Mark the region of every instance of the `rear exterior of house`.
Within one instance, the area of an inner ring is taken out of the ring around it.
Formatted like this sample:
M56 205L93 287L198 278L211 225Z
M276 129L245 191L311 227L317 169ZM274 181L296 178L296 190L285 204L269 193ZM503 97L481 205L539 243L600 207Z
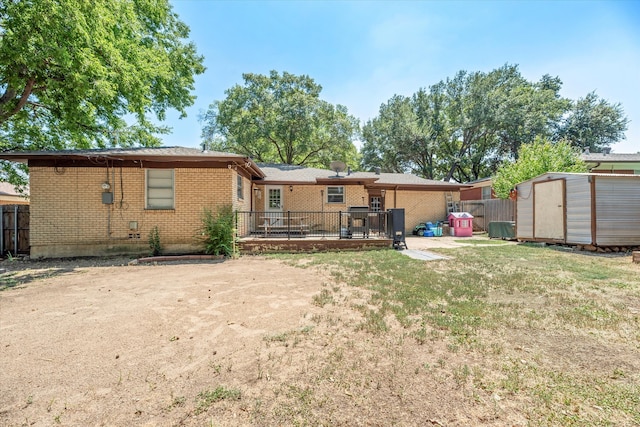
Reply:
M353 207L367 207L370 212L385 211L389 209L401 208L405 210L405 231L410 233L414 226L421 222L447 220L447 197L459 200L460 188L465 188L464 185L424 179L410 174L363 172L350 172L340 175L328 170L285 165L259 164L265 174L265 178L254 182L254 210L269 212L306 211L319 212L346 212Z
M148 235L157 226L163 250L168 253L186 253L202 250L197 238L202 223L201 218L205 208L214 210L223 205L231 205L235 209L249 209L251 201L250 184L252 177L261 176L254 163L244 157L225 153L208 153L197 150L170 147L162 149L103 150L26 154L30 169L30 189L31 201L30 230L31 257L38 258L140 254L149 252Z
M640 246L640 175L593 174L547 173L517 185L517 205L516 236L519 241L536 241L577 245L610 246Z
M199 237L204 209L215 211L222 206L230 206L236 211L254 214L236 216L238 230L258 230L266 215L255 212L265 212L279 216L285 211L346 212L355 209L367 212L368 225L376 226L385 215L374 215L394 208L404 208L406 233L420 222L446 220L448 200L459 200L459 191L464 185L422 179L413 175L366 172L347 173L337 177L334 171L286 165L258 165L249 158L235 154L203 151L181 147L0 153L0 158L28 163L30 171L30 255L34 258L45 258L149 253L149 233L157 227L163 253L185 253L202 251ZM299 223L300 234L325 224Z

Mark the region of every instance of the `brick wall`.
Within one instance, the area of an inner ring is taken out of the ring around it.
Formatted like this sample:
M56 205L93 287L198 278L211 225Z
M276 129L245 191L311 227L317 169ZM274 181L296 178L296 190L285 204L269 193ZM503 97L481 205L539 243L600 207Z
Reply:
M131 168L87 168L67 168L55 170L48 167L31 167L30 171L31 195L31 256L36 258L45 257L92 256L122 253L148 253L148 234L155 225L159 228L160 240L166 252L186 252L200 249L196 240L203 210L206 206L215 211L219 205L232 203L235 208L248 209L250 201L250 181L243 177L245 200L239 200L236 195L236 171L228 169L196 168L174 169L175 193L175 210L145 210L145 169ZM102 203L101 184L106 181L110 182L114 203L109 205ZM137 222L137 230L130 230L131 222Z
M395 208L405 208L405 232L411 232L416 224L423 222L430 221L434 223L440 220L446 220L446 203L445 192L425 191L398 191L396 195L397 199ZM458 198L459 194L454 191L454 198ZM387 208L395 207L387 203Z

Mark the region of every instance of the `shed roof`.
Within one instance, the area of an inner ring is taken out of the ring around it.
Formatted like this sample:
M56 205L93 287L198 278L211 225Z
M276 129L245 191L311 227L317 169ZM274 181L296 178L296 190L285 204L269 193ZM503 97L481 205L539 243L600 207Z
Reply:
M585 173L563 172L546 172L537 176L521 182L516 185L532 182L537 182L545 178L550 179L553 177L576 176L594 176L600 179L634 179L640 181L640 175L626 174L604 173Z

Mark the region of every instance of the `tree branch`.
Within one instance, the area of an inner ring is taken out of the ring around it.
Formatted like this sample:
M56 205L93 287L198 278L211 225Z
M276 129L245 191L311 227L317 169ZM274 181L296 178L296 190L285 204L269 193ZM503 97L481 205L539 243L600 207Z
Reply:
M25 86L25 88L16 106L11 111L0 114L0 123L4 122L10 117L18 113L26 104L35 84L35 78L30 78ZM9 87L2 98L4 98L10 90L9 91ZM6 104L9 101L7 100L3 102ZM14 97L16 92L14 91Z

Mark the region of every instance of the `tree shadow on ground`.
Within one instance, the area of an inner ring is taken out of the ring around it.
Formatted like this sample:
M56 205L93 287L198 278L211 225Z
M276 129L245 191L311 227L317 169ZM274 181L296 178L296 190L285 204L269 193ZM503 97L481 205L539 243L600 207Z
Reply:
M8 271L0 274L0 291L2 291L20 286L39 280L58 276L64 274L73 272L76 268L47 268L49 269L37 270L31 270L25 273L19 270L15 271Z

